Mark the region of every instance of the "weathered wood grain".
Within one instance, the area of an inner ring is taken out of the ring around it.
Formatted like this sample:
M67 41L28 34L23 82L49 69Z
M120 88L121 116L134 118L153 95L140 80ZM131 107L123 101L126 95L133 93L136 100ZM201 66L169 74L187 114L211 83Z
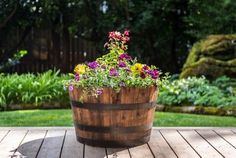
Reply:
M222 158L222 155L221 155L208 143L197 133L193 130L179 130L180 133L186 140L198 153L201 157L208 158Z
M130 158L129 152L128 149L122 148L108 148L106 149L107 151L107 158Z
M83 152L84 144L79 143L76 139L75 132L74 130L67 130L65 140L62 151L61 156L61 158L83 158Z
M9 130L3 130L1 131L0 129L0 144L1 142L6 136L9 132Z
M131 157L134 158L145 158L143 157L148 158L154 158L154 157L151 152L147 144L145 144L140 146L134 147L129 149Z
M20 145L17 149L16 153L13 155L20 157L22 157L35 158L39 150L44 138L46 134L46 130L33 130L29 131L23 140Z
M198 158L199 156L192 148L181 136L176 130L160 130L161 133L171 147L177 155L178 157L185 158Z
M217 150L224 156L228 158L235 158L236 154L236 151L234 147L232 146L218 135L214 132L211 130L197 130L198 133L203 137Z
M106 158L106 152L105 148L95 147L90 146L86 145L85 146L85 158Z
M229 143L236 148L236 133L233 132L229 130L221 129L216 130L214 131Z
M0 158L5 158L13 156L13 155L23 139L27 132L26 130L18 130L14 131L10 131L5 138L4 138L0 144Z
M153 130L152 132L150 141L148 143L155 157L162 158L175 158L177 157L170 147L169 146L158 130Z
M39 151L37 158L59 158L63 143L64 136L65 134L65 130L49 130Z
M151 139L147 144L128 149L116 148L99 148L81 144L76 139L74 128L58 127L33 127L35 128L27 127L14 128L8 127L0 128L0 158L18 157L35 158L60 158L114 158L147 158L151 157L162 158L191 157L189 158L198 157L202 157L206 158L211 157L216 158L220 157L235 158L236 152L235 144L236 140L236 132L235 128L175 128L179 130L172 128L154 128L152 132Z

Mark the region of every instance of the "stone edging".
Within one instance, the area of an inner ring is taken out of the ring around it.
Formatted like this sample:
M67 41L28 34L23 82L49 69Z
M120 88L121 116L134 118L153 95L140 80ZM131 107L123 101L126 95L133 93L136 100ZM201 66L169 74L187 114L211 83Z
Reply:
M212 115L229 116L236 116L236 107L228 108L222 108L212 107L194 106L174 106L162 105L158 104L156 108L157 111L170 112L177 112L186 113L203 114Z

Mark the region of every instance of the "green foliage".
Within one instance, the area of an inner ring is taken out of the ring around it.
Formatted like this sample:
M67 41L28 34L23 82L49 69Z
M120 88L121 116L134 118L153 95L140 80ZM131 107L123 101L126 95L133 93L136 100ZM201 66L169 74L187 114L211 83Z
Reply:
M210 34L230 34L235 33L236 29L236 25L235 22L236 16L235 12L236 6L235 0L223 0L211 1L193 0L189 0L188 5L189 15L185 17L185 19L189 26L186 32L190 34L198 39L204 38L206 36Z
M168 105L181 105L212 106L219 107L232 106L236 106L236 96L233 90L231 89L235 89L228 83L232 83L232 85L235 85L235 79L231 79L226 77L223 77L219 78L211 83L204 77L196 78L198 77L191 77L193 78L188 77L190 78L171 81L168 83L162 86L160 90L160 94L158 99L158 103Z
M215 79L218 77L225 75L230 77L234 77L236 74L236 50L235 52L236 43L234 42L236 39L236 34L231 34L227 35L210 35L196 43L195 43L190 51L187 59L183 67L182 71L180 75L180 78L185 78L189 76L200 76L204 75L205 76L209 79Z
M19 1L11 0L0 0L0 43L1 49L0 55L10 47L14 47L17 43L16 28L19 28L25 32L23 36L30 33L30 28L35 27L52 29L52 34L60 35L69 32L74 36L91 40L97 43L98 52L103 52L102 44L105 40L106 31L117 30L122 30L127 27L133 33L132 38L132 45L130 48L130 52L146 63L158 65L164 71L178 72L186 58L188 48L197 40L202 38L210 34L231 34L236 32L236 13L235 15L236 5L235 0L219 0L215 1L211 0L144 0L118 0L114 1L102 0L91 1L85 0L24 0ZM106 12L101 11L103 7L107 8ZM7 46L3 45L9 41Z
M22 58L26 55L28 54L27 50L22 50L18 51L18 52L14 54L12 58L8 58L7 62L5 63L0 63L0 71L5 68L15 65L19 63L21 58Z
M26 74L22 75L14 74L10 75L2 74L0 76L0 86L1 84L0 91L0 108L5 108L10 104L32 104L39 105L42 103L58 102L62 102L64 103L68 101L68 97L67 93L64 89L63 91L62 81L69 78L68 77L68 76L63 75L59 76L59 71L56 72L51 70L44 73L35 75L31 74Z

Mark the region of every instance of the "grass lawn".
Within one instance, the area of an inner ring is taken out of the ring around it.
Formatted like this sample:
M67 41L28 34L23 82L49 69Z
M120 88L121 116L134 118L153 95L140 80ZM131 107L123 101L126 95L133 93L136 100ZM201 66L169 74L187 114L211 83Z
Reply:
M0 126L73 126L72 118L70 109L66 109L64 110L26 110L18 111L4 112L0 112ZM223 127L228 126L232 126L236 127L236 117L226 117L214 116L198 115L190 114L172 113L156 112L155 117L154 126L221 126Z

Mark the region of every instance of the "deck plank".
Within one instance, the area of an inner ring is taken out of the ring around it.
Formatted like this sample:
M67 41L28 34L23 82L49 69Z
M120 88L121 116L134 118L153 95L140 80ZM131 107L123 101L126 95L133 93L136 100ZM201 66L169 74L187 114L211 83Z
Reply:
M124 148L107 148L107 158L130 158L130 157L128 149Z
M153 158L153 156L147 144L145 144L143 145L131 148L129 150L132 158Z
M96 147L85 145L85 153L84 158L106 158L107 156L106 157L106 152L105 148Z
M222 155L221 155L206 141L197 133L193 130L179 130L180 133L186 140L198 153L201 157L208 158L222 158Z
M13 155L20 144L27 132L27 130L18 130L14 131L10 131L5 138L4 138L0 144L0 158L4 158L11 157Z
M16 153L14 155L18 157L24 157L35 158L39 150L46 133L46 130L33 130L29 131L23 140L20 145L17 149Z
M65 140L62 151L61 158L83 158L83 152L84 144L82 144L78 142L77 143L75 132L74 130L67 130Z
M76 141L75 133L73 128L59 127L54 128L52 127L33 128L29 127L15 128L5 128L0 127L0 158L18 157L41 158L77 158L75 157L84 158L134 158L145 157L150 158L156 157L159 158L169 157L167 158L186 157L203 157L205 158L212 157L216 158L223 157L235 158L236 152L236 128L160 128L156 128L152 131L151 140L146 144L128 149L116 148L101 148L84 145Z
M164 139L158 130L153 130L152 132L150 141L148 143L155 157L162 158L167 158L165 157L172 158L176 158L177 156L175 154Z
M214 130L215 132L228 142L233 146L236 148L236 134L234 133L230 130L226 130L222 129L221 130L217 129L219 130Z
M8 133L10 131L8 130L3 130L1 131L0 129L0 144L2 141Z
M38 154L37 158L59 158L61 150L63 143L64 136L65 134L65 130L48 130L47 134L42 145Z
M198 133L203 137L213 146L224 156L228 158L235 158L236 154L236 149L228 143L213 131L211 130L197 130Z
M182 137L176 130L160 130L161 133L165 139L177 155L178 157L185 158L198 158L199 156L192 148Z

